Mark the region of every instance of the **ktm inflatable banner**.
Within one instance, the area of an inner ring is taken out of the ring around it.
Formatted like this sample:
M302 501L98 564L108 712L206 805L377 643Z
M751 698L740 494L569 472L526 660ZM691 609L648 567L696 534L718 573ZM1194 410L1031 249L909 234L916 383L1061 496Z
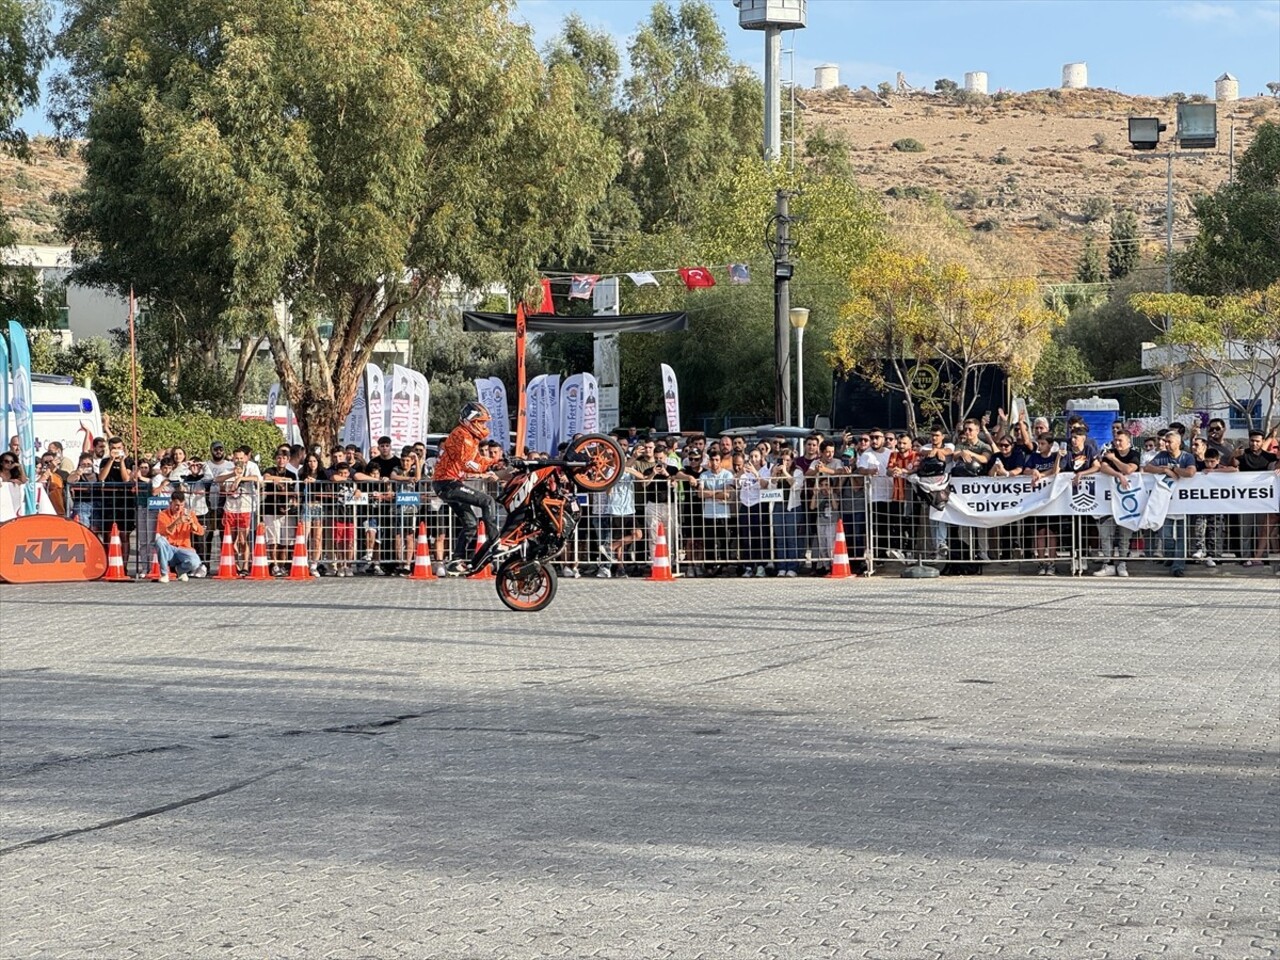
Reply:
M18 518L0 525L0 579L12 583L75 582L99 580L107 571L107 554L101 542L90 529L74 521L50 515L31 515Z

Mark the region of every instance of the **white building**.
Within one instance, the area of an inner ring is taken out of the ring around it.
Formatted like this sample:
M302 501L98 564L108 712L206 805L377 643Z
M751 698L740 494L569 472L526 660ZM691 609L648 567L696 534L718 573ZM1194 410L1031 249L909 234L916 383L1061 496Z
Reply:
M128 300L103 289L66 283L73 268L70 246L20 245L0 250L0 267L27 267L35 270L42 285L53 295L60 299L60 317L56 328L65 344L92 337L108 338L111 330L128 326Z
M1244 411L1248 409L1254 428L1266 429L1280 420L1280 384L1268 379L1280 363L1280 342L1255 355L1257 359L1251 362L1250 355L1243 344L1232 342L1218 369L1212 370L1192 361L1184 348L1158 345L1148 342L1142 345L1142 368L1159 375L1161 386L1161 416L1170 421L1185 419L1189 414L1203 413L1226 420L1230 439L1245 439L1249 423Z

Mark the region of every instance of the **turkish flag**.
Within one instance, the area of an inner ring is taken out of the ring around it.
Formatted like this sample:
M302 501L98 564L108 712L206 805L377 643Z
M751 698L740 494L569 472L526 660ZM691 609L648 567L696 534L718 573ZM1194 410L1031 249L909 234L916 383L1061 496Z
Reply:
M715 286L715 281L708 269L704 267L687 267L678 269L678 273L688 290L711 287Z

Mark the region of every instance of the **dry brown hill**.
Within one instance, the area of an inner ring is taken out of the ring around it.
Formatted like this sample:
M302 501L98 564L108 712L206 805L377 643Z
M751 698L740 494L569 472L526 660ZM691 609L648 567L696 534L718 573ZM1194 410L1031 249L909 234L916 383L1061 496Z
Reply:
M1092 229L1104 246L1111 210L1130 209L1137 215L1150 253L1163 249L1165 233L1166 159L1130 149L1127 138L1128 116L1158 116L1170 123L1161 145L1172 141L1175 101L1130 96L1102 89L1034 91L1020 94L1001 94L967 106L927 93L890 94L887 103L868 90L853 92L843 88L827 93L809 90L799 93L805 128L841 138L848 146L856 175L865 187L890 196L914 189L935 192L971 226L1008 231L1034 252L1047 280L1072 279L1086 231ZM1273 98L1254 98L1219 105L1219 149L1212 151L1187 151L1174 158L1175 248L1195 229L1190 215L1193 196L1216 189L1228 177L1231 118L1235 118L1236 158L1247 148L1257 127L1266 120L1280 120L1280 102ZM903 152L892 147L895 140L918 140L924 152Z
M853 92L844 87L826 94L808 89L800 93L805 127L842 138L848 145L856 174L865 187L880 193L935 192L972 226L1007 231L1034 252L1046 280L1072 279L1086 230L1092 229L1104 243L1111 210L1132 209L1138 216L1151 253L1163 247L1166 188L1164 157L1132 151L1127 143L1127 118L1132 115L1173 118L1175 101L1129 96L1101 89L1035 91L1019 94L1000 94L981 104L955 104L943 97L923 93L893 94L884 105L870 90ZM0 153L0 200L24 242L58 243L56 196L78 185L84 171L75 152L61 156L49 140L36 139L33 163L25 164ZM1280 100L1255 97L1220 106L1220 145L1216 151L1189 151L1174 159L1175 241L1179 246L1193 230L1189 205L1195 195L1215 188L1228 177L1230 117L1235 117L1236 157L1246 149L1257 127L1267 119L1280 121ZM924 152L900 152L891 145L906 137L920 142Z

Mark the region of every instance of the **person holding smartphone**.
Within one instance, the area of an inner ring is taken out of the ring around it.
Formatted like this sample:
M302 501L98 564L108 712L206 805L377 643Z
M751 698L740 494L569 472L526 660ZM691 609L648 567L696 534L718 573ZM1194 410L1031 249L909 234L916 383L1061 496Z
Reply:
M179 582L186 582L191 574L199 578L206 575L207 569L192 546L191 536L204 534L204 527L186 506L185 492L179 489L172 492L169 506L157 514L155 544L161 574L159 583L170 583L170 568L177 572Z

